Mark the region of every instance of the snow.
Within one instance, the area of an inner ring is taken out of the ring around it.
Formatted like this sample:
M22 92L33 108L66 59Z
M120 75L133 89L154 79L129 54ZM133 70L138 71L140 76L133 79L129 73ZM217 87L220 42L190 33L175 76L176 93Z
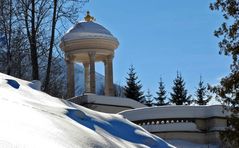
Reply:
M87 22L81 21L76 24L66 32L64 36L63 36L61 40L64 41L68 41L82 39L90 38L88 39L97 38L103 38L113 40L117 42L119 41L110 33L110 31L105 28L101 25L97 23L93 22Z
M86 96L80 97L80 102L83 103L91 103L107 105L113 105L129 107L134 108L139 108L146 107L145 105L134 100L126 98L120 97L116 97L106 96L98 95L87 93ZM77 98L78 100L78 97L74 98L72 98L68 100L73 100Z
M99 24L94 22L92 22L80 21L76 24L66 32L66 34L69 33L96 33L108 35L112 36L112 35L109 30L106 29L106 28Z
M37 90L41 90L41 85L42 85L40 81L38 80L33 80L30 84L29 82L29 86L33 89Z
M167 105L169 106L165 106L146 108L140 108L129 110L123 111L118 114L120 114L124 116L131 121L143 120L152 119L158 119L177 118L202 118L221 117L225 117L231 114L228 113L230 112L223 111L223 107L220 105L200 106L185 106L183 105L179 106ZM140 116L136 116L139 115L140 113Z
M0 147L10 148L15 147L22 147L26 148L34 147L38 148L43 147L62 148L67 147L71 148L78 147L100 147L104 148L111 147L115 148L118 147L161 147L159 148L173 147L157 136L151 134L139 126L136 125L121 116L117 114L109 114L97 112L75 104L48 95L42 92L32 88L31 84L33 83L22 80L6 75L0 73Z

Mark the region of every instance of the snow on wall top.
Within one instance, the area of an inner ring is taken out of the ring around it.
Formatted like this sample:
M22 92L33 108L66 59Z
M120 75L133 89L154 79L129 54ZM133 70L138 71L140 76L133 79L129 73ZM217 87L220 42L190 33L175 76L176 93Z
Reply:
M143 120L152 119L157 119L176 118L201 118L220 117L225 117L230 114L227 112L223 112L223 108L221 105L203 106L183 106L177 105L179 106L164 106L158 107L142 108L124 111L123 111L119 113L131 121Z
M40 91L34 89L29 86L30 82L25 81L6 75L0 73L0 133L0 147L10 148L15 147L22 147L26 148L37 147L55 147L59 148L80 147L115 147L159 147L161 148L172 147L164 141L162 139L151 134L139 126L137 126L121 116L122 115L101 113L76 105L67 101L52 97Z
M145 105L136 101L132 99L116 97L107 96L103 96L91 94L83 96L82 96L69 99L69 101L75 102L74 101L74 100L78 100L79 99L81 103L91 103L107 105L112 105L123 106L133 108L139 108L146 107Z

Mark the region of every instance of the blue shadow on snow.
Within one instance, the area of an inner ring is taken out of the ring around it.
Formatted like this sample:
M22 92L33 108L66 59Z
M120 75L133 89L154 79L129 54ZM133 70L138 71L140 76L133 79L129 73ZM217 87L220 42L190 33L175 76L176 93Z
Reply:
M8 79L6 79L8 84L14 88L17 89L19 89L20 85L16 80Z
M67 109L68 112L65 114L69 117L80 124L92 130L96 131L95 126L97 126L103 129L107 132L116 137L118 137L127 141L140 144L145 144L145 141L152 141L148 143L150 146L151 147L157 147L159 146L163 148L167 148L168 146L165 142L158 138L156 139L152 139L146 136L142 135L136 133L136 128L128 124L116 119L110 119L106 121L108 122L102 122L95 120L95 119L88 116L85 116L87 117L83 119L79 118L77 111L79 111L76 109Z

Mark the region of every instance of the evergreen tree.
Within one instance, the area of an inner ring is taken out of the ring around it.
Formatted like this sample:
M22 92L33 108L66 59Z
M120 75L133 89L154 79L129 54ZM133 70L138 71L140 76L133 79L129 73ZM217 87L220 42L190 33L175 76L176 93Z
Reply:
M160 78L158 90L158 92L156 92L157 96L158 97L153 98L156 100L156 104L154 105L160 106L164 105L168 105L169 103L164 101L167 99L166 92L164 84L162 80L162 78Z
M141 91L142 86L139 81L135 71L135 69L131 64L131 67L129 69L128 78L126 78L127 82L127 84L124 88L125 93L124 91L126 97L129 98L133 99L140 102L144 97L143 92L144 91Z
M202 79L200 75L200 79L197 90L196 89L195 97L196 95L195 103L199 105L205 105L211 100L211 96L208 95L208 92L206 86L204 86L204 81L203 83Z
M226 77L222 78L219 85L211 88L212 92L215 92L217 99L221 100L227 110L231 111L231 117L228 118L228 122L230 126L223 132L221 133L221 137L223 141L227 146L224 147L239 147L239 115L238 117L239 111L239 38L238 34L239 30L239 4L237 0L216 0L215 2L210 4L211 10L215 10L221 12L225 20L219 28L213 33L217 37L222 37L219 43L220 53L232 57L231 72Z
M149 89L148 88L146 95L145 94L145 98L143 102L143 103L148 106L153 106L153 100L152 95Z
M171 103L175 103L177 105L190 104L191 101L190 100L191 96L187 96L187 90L185 88L185 83L181 75L181 73L180 75L177 71L177 76L174 81L174 86L172 87L173 91L174 92L170 93L171 97L170 101Z

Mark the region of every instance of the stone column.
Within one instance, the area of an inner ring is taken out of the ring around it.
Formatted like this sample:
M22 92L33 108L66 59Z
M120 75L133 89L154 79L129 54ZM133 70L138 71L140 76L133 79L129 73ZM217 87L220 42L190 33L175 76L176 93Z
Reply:
M113 66L112 62L113 58L113 55L110 55L106 57L105 64L105 95L112 96L114 95L114 91L113 80Z
M108 63L106 58L103 62L104 62L105 70L105 85L104 92L105 96L109 96L109 92L108 79Z
M90 85L89 72L89 63L87 62L83 62L84 67L84 71L85 85L84 83L85 87L85 92L90 92Z
M89 52L88 55L89 55L90 63L90 92L92 93L96 93L96 89L95 74L95 52Z
M74 64L71 60L70 62L70 59L66 59L67 69L67 98L71 98L75 96L75 88L74 73Z

